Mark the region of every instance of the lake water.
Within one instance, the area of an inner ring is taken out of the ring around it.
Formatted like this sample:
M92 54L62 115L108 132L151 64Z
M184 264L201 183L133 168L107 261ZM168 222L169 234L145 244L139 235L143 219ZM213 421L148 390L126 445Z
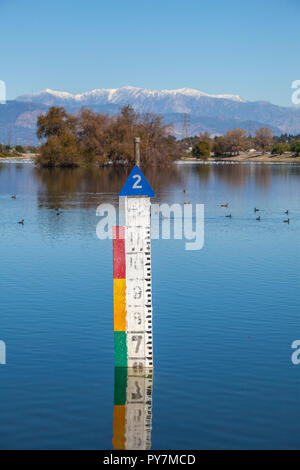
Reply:
M201 251L186 251L184 240L152 240L152 257L154 349L155 368L153 376L151 441L153 449L261 449L300 448L300 366L293 365L291 343L300 338L300 239L300 166L287 164L185 164L173 168L147 171L146 175L156 192L158 202L201 203L205 204L205 244ZM125 170L38 170L30 163L12 163L0 162L0 300L0 340L6 341L7 365L0 365L0 449L112 449L114 392L112 246L111 240L99 241L96 236L96 207L103 201L117 203L117 196L128 174ZM289 209L290 224L283 223L285 209ZM230 203L228 209L219 207L224 202ZM56 216L56 206L64 212ZM24 226L17 224L20 219L25 219ZM254 215L254 207L261 211ZM262 221L255 221L259 213Z

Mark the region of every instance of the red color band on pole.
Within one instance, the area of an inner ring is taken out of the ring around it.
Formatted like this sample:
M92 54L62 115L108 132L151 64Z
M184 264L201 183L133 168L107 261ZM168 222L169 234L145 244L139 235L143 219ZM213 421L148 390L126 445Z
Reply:
M125 230L124 226L117 226L113 228L113 275L114 279L126 279L126 272L125 249Z

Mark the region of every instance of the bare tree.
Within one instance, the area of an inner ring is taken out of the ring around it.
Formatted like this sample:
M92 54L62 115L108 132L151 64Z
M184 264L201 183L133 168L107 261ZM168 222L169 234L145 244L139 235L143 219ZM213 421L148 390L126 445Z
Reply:
M227 139L228 146L232 154L238 154L242 151L248 150L246 149L249 148L249 141L247 133L244 129L237 128L235 129L230 130L225 134L225 138Z
M135 136L141 138L141 163L147 165L160 165L167 164L179 156L179 149L174 138L168 135L169 126L163 124L160 116L148 113L143 115L136 113L132 107L126 106L121 109L119 114L113 117L83 108L77 116L70 115L62 108L51 107L46 115L38 116L38 127L37 134L39 138L46 138L47 140L40 148L38 161L41 165L52 166L63 166L74 165L83 163L88 164L95 162L100 164L111 163L134 164L134 157L133 140Z
M271 129L266 127L261 127L255 131L255 135L254 142L257 149L262 151L263 152L269 151L271 149L273 141L273 133Z
M209 133L207 132L201 132L199 135L199 141L208 143L210 146L211 148L213 140L212 138L211 138Z
M213 146L213 150L215 154L219 155L223 155L230 154L228 155L238 154L242 151L247 150L250 146L250 142L247 134L244 129L237 128L227 131L225 135L217 138Z

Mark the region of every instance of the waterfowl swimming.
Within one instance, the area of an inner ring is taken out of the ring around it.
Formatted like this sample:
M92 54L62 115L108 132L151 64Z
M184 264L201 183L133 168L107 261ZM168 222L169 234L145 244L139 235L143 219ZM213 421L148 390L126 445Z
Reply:
M286 209L285 214L288 214L290 212L287 210Z
M255 207L254 209L254 213L255 212L259 211L259 209Z
M284 223L288 223L289 224L290 219L289 218L283 221Z
M22 219L22 220L17 223L23 225L24 225L24 219Z
M16 199L16 195L12 195L11 197L12 199Z
M221 204L221 207L228 207L228 203L224 204Z
M186 193L186 189L184 187L183 192Z
M261 220L260 216L255 219L258 221L260 221Z
M230 214L229 214L224 217L230 218L233 216Z

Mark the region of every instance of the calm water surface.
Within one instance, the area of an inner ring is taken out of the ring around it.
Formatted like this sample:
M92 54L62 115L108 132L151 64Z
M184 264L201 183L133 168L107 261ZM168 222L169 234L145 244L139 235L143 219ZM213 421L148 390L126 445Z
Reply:
M201 251L185 251L184 241L156 240L152 241L152 260L155 370L153 380L152 449L300 448L300 367L291 363L291 343L300 337L300 252L299 248L300 210L300 166L256 164L213 165L185 164L169 169L148 171L146 175L156 192L158 202L205 203L205 245ZM113 340L112 242L98 240L95 231L98 220L94 211L101 202L117 202L117 195L127 177L126 171L108 169L96 171L82 170L55 171L39 170L29 163L1 163L0 168L0 297L1 301L0 338L7 344L7 365L0 367L0 449L112 449L114 379ZM283 223L285 209L290 211L290 225ZM261 221L257 223L253 209L260 208ZM219 206L229 201L228 210ZM56 216L56 206L64 212ZM9 197L14 193L18 194L16 201ZM24 227L16 222L25 218ZM230 211L232 219L224 218Z

